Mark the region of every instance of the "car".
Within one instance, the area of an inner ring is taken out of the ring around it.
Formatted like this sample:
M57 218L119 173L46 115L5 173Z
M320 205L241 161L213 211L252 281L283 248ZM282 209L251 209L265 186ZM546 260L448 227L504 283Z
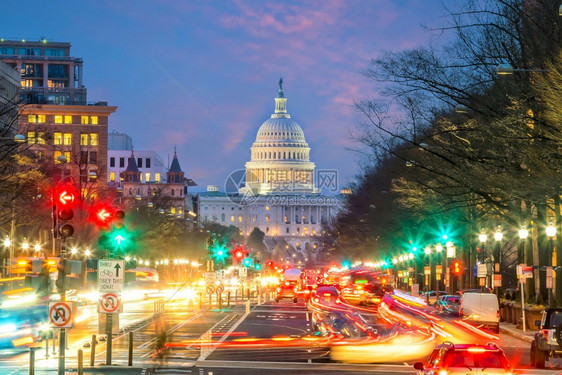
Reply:
M316 298L320 301L328 303L335 303L339 297L340 293L338 289L334 285L326 284L319 284L317 288L313 290L311 294L311 298Z
M562 357L562 308L548 308L543 311L541 320L534 323L540 331L534 334L533 342L531 344L530 358L531 365L538 369L544 368L546 359L547 361L549 357Z
M276 297L275 299L277 303L282 299L287 298L292 299L294 303L297 303L298 299L297 286L297 282L293 280L286 280L281 283L278 287L276 291Z
M436 300L435 304L435 308L440 312L448 313L449 314L458 315L459 309L460 299L460 295L442 295Z
M352 272L346 275L341 278L341 295L347 302L361 305L372 304L378 305L385 293L383 286L371 275L365 271L358 271L356 272Z
M417 362L413 365L420 375L424 375L437 374L441 375L470 374L489 375L496 374L513 374L512 370L501 348L492 342L485 345L469 344L454 344L450 342L445 342L435 348L425 363Z
M494 332L499 333L500 310L497 296L489 293L480 293L466 292L461 295L459 310L459 315L462 319L479 327L487 327L492 328Z

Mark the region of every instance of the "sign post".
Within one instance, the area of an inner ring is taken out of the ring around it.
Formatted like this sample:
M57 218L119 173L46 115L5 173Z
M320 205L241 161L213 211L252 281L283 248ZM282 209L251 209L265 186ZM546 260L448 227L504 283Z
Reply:
M73 315L72 302L60 301L62 302L49 302L48 307L48 313L51 327L59 328L59 374L64 374L65 364L66 335L66 329L72 327Z
M123 260L107 259L100 259L98 262L98 289L101 295L98 311L106 315L106 332L107 336L106 361L106 365L111 365L112 359L113 317L114 312L119 314L121 306L120 297L116 292L122 292L124 283L124 273L125 269Z

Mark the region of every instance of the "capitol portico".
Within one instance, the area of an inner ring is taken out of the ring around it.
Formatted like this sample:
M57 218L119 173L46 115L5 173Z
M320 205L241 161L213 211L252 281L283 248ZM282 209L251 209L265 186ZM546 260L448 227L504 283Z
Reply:
M316 183L315 164L310 161L310 149L301 126L287 113L287 100L283 91L282 80L280 80L278 93L275 99L274 113L259 128L255 141L251 147L251 158L245 165L245 177L235 192L225 186L225 192L220 192L218 186L208 187L207 191L199 194L199 215L201 222L214 222L224 225L235 225L246 238L256 227L265 233L265 243L271 253L261 257L293 262L304 261L310 256L314 257L320 246L318 236L322 234L322 225L329 223L337 214L341 199L340 195L322 195Z

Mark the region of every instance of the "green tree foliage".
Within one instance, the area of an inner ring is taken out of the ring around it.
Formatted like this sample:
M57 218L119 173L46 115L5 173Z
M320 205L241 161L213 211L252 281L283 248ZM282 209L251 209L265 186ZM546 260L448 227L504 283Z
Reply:
M247 247L252 249L257 252L262 252L266 250L266 247L264 243L265 233L260 230L259 228L255 227L248 237L246 244Z

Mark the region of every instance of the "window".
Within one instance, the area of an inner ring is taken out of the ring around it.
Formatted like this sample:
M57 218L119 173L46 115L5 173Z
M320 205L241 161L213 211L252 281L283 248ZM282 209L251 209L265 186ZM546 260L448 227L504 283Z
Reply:
M145 182L149 182L150 180L151 174L149 173L145 173Z
M45 144L45 133L43 132L38 132L37 135L37 142L35 143L43 145Z
M90 151L90 163L93 164L97 164L97 151Z
M160 183L160 173L155 173L155 181L156 183Z
M70 163L71 159L71 155L70 151L65 151L64 154L64 156L66 160L65 162L68 163Z
M27 142L31 144L36 143L36 133L34 132L28 132L27 135Z
M64 123L67 124L72 124L72 116L70 115L65 115L64 118Z
M66 145L71 145L72 143L72 134L70 133L64 133L63 140L63 144Z
M81 124L89 124L89 117L87 116L81 116Z
M113 182L115 181L115 172L110 172L110 181Z
M240 214L238 217L238 221L241 222L242 222L242 217Z
M80 137L80 145L83 146L87 146L88 144L88 134L81 134Z
M137 158L137 164L138 168L142 168L142 160L144 159L140 158Z
M231 217L230 221L233 222L234 222L235 218L234 214L233 216L232 214Z
M110 157L110 167L115 167L115 157Z
M63 116L61 115L55 115L54 118L54 122L57 124L62 124L63 122Z
M170 210L172 215L175 215L176 213L176 209L173 205ZM215 219L216 221L216 218Z
M97 125L98 123L98 116L91 116L90 118L92 126L93 125Z
M89 134L90 140L90 146L98 146L98 133L91 133Z
M174 196L175 194L175 189L172 189L171 192L171 196Z
M288 235L289 231L289 227L286 228L286 232Z
M221 221L224 222L225 220L225 214L222 214L221 217Z
M265 218L267 223L268 222L270 221L270 216L268 215L267 214Z
M62 162L59 159L59 158L62 154L61 151L54 151L54 160L55 164L59 164Z
M45 123L46 121L46 115L37 115L37 123Z
M62 145L62 133L59 132L55 132L53 138L53 144L56 145Z
M28 116L28 123L36 123L37 121L37 115L31 114L29 115Z
M80 164L87 164L88 160L88 151L80 151Z
M145 164L146 168L151 168L151 160L150 158L146 158L146 162Z
M124 159L122 156L120 159L119 166L120 168L124 168L125 162L124 163Z

